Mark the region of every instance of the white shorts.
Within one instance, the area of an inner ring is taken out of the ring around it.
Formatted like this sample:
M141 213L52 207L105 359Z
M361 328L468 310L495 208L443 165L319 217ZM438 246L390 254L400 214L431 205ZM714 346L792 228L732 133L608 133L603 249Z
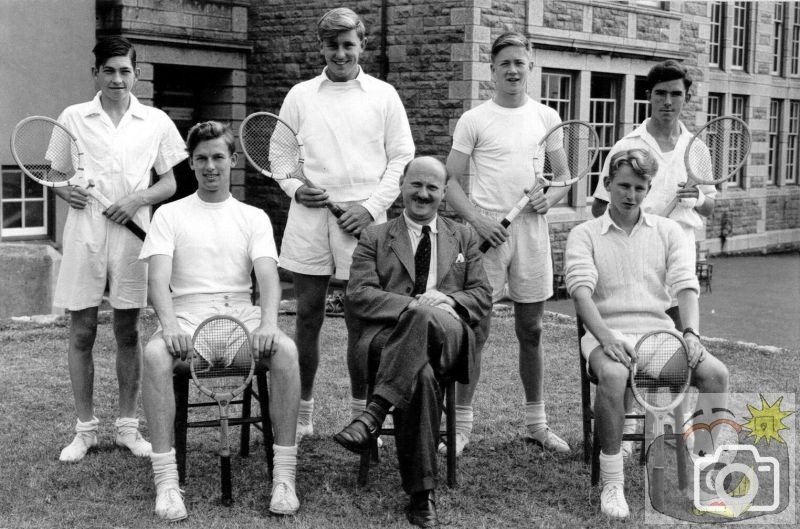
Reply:
M173 298L173 308L179 324L184 331L192 336L200 324L209 317L220 315L231 316L241 321L249 331L253 332L261 323L261 311L260 307L252 305L250 295L242 293L232 294L218 293L220 294L192 294ZM160 322L155 332L161 332Z
M102 209L98 202L91 199L84 210L70 209L64 229L64 247L53 305L73 311L100 306L107 283L109 287L109 302L114 309L132 309L145 307L147 303L147 263L138 259L142 242L125 227L110 221L102 215Z
M639 371L643 371L657 380L666 362L657 365L650 361L652 357L652 353L658 345L650 339L647 343L654 347L650 350L639 350L637 362ZM591 354L600 344L598 340L587 330L581 340L581 351L587 362L587 373L589 370L589 358ZM623 333L614 329L611 329L612 334L618 339L623 340L629 343L631 348L635 348L636 344L645 333Z
M545 301L552 296L553 274L548 225L544 216L523 210L507 229L510 235L503 244L487 251L483 259L484 267L493 290L493 301L497 302L506 295L505 287L507 283L507 295L512 301L520 303L533 303ZM490 212L475 206L482 215L500 221L505 217L505 213Z
M287 222L282 241L279 263L282 268L301 274L324 276L332 276L341 280L348 280L353 252L357 246L358 240L342 231L338 226L336 217L326 208L308 208L299 204L293 200L290 206ZM380 224L386 221L385 211L372 224ZM363 201L339 203L344 209L352 205L362 203Z

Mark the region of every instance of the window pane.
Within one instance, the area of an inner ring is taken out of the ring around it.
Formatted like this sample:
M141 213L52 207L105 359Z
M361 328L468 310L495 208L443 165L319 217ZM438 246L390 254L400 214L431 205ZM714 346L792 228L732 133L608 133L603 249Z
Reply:
M3 200L12 199L19 199L22 195L21 173L17 172L3 173Z
M44 207L44 201L40 202L25 202L25 226L28 227L43 226L45 222Z
M25 197L35 199L42 199L44 196L44 186L38 184L31 180L26 178L23 185L24 189Z
M22 228L22 204L19 202L4 202L2 207L3 213L3 228Z

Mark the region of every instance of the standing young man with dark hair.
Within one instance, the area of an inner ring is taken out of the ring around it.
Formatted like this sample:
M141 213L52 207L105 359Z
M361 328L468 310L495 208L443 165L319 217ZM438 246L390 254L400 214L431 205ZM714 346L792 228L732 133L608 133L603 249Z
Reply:
M539 158L539 166L534 168L534 160L539 142L548 130L562 122L556 111L530 98L527 92L527 78L533 66L528 39L522 34L510 32L500 36L493 42L491 69L496 88L494 98L463 114L456 126L447 166L454 177L448 185L448 204L477 230L478 234L494 246L484 256L484 265L493 288L494 301L502 297L507 282L509 296L514 302L515 328L519 346L519 370L525 394L525 423L528 437L546 449L561 453L570 452L568 444L548 428L544 399L544 356L541 346L542 319L545 300L552 295L552 269L548 225L544 214L567 193L568 188L551 188L546 195L540 191L506 230L500 222L533 184L535 171L542 171L543 159ZM468 386L459 386L456 413L458 454L469 441L473 421L472 398L478 377L474 376ZM472 162L474 168L471 195L467 196L457 180L468 173ZM488 318L476 334L479 341L478 352L489 331ZM566 167L554 167L556 175L569 173ZM563 148L560 144L546 147L551 153Z
M609 197L602 180L609 172L609 162L612 156L621 150L646 149L653 153L659 169L652 181L652 188L642 203L643 210L652 214L660 214L676 195L681 199L669 217L680 224L690 242L692 255L695 256L695 229L703 228L704 218L712 215L715 203L716 189L714 185L702 185L686 187L687 173L683 154L692 136L679 118L685 104L691 100L690 91L692 80L685 67L676 61L668 60L654 66L647 75L648 98L650 102L651 116L638 127L614 145L605 161L600 181L593 195L592 213L596 217L603 213L609 201ZM670 310L677 319L677 303L674 299Z
M324 14L317 24L320 52L327 64L319 76L296 85L288 92L279 114L303 139L305 147L304 174L319 188L311 188L296 180L280 181L281 187L292 200L281 248L280 260L282 267L293 272L293 281L297 302L297 319L295 339L299 350L302 391L297 430L298 441L313 432L313 385L319 361L319 334L324 319L327 290L331 274L346 283L358 235L370 224L386 222L386 212L399 194L398 180L404 166L413 158L414 147L408 120L401 100L393 87L365 73L358 64L365 45L365 26L357 14L348 8L336 8ZM366 371L351 368L352 414L360 413L366 404ZM347 211L337 220L325 206L333 201Z
M96 60L92 72L99 91L92 101L70 106L57 119L77 137L86 154L83 159L86 177L113 203L106 211L80 187L72 186L53 189L70 206L63 237L63 257L53 304L69 309L71 318L68 363L77 415L76 436L61 452L59 460L72 462L81 460L89 448L97 446L99 421L93 414L94 367L92 351L96 334L98 309L107 285L114 316L113 328L117 346L117 376L119 383L119 418L116 422L116 444L127 447L137 456L148 456L152 447L139 435L136 403L140 385L142 359L138 331L139 309L147 304L147 266L137 260L142 242L123 226L130 219L146 229L149 223L150 206L174 195L176 185L172 167L187 157L184 143L174 124L163 111L141 104L131 92L139 75L134 47L123 37L109 37L99 41L93 51ZM159 180L151 186L151 172L154 168Z

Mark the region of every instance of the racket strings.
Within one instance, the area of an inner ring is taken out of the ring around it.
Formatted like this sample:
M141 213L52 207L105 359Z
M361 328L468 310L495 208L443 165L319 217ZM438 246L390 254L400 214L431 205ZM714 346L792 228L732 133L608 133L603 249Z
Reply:
M726 180L742 166L749 152L751 143L751 136L749 128L741 120L730 118L719 118L712 121L693 138L688 146L686 159L688 172L696 180L702 183L713 184Z
M299 166L301 158L301 151L296 137L292 130L276 118L271 116L256 115L245 122L242 127L241 139L244 150L254 165L273 174L273 178L285 178L291 175Z
M637 348L637 367L634 377L634 387L640 396L651 408L662 409L670 408L672 404L681 394L688 383L690 374L687 354L684 346L680 339L671 333L651 333L640 341Z
M548 180L573 180L581 178L593 170L599 171L600 167L596 167L598 158L599 138L591 125L584 122L566 122L559 127L550 132L542 142L541 147L546 150L543 174ZM559 146L563 148L566 158L566 165L570 174L556 176L550 153L558 150Z
M66 130L47 120L41 119L31 119L20 125L14 132L12 144L12 149L19 164L25 168L35 178L43 182L54 183L67 181L75 175L80 164L77 146L72 138Z
M243 380L249 376L252 368L252 355L249 336L246 329L238 322L229 318L211 319L202 325L196 332L193 341L194 350L196 354L192 355L192 368L197 377L203 379L202 386L215 391L231 391L241 386Z

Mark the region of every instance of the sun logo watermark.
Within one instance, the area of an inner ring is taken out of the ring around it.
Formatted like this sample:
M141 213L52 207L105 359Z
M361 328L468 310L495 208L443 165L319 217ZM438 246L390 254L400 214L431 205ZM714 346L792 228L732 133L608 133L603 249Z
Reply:
M796 463L795 459L796 423L795 394L785 392L756 394L750 393L691 395L673 416L677 418L671 431L657 437L648 439L645 522L649 524L673 524L677 523L712 524L751 521L761 524L796 524L795 495ZM653 475L652 470L657 466L663 469L667 494L657 504L652 502L651 488ZM649 447L658 442L668 449L659 452L662 460L654 463Z

